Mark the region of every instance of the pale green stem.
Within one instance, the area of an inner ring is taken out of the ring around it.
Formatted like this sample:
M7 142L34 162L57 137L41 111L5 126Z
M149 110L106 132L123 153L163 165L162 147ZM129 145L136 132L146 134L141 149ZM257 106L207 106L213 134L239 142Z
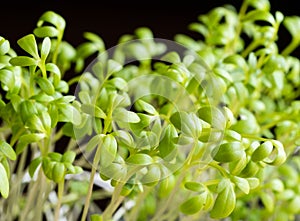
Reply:
M290 54L298 47L300 42L299 40L294 38L287 47L283 50L281 54L284 56L288 56Z
M242 53L241 54L243 58L244 56L244 58L248 56L248 54L256 49L261 43L261 42L260 40L257 40L253 41L249 44L245 50L244 49Z
M55 210L55 219L53 220L58 221L59 221L59 216L61 205L63 195L64 189L64 178L62 181L58 183L58 199Z
M164 202L156 213L154 217L150 220L153 221L160 221L161 219L161 217L170 205L176 194L177 194L183 179L184 179L186 169L183 169L180 175L177 179L177 181L174 187L169 196Z
M85 204L83 212L81 219L81 221L85 221L87 217L88 212L91 198L93 189L94 181L94 177L96 173L96 169L98 164L99 164L100 158L100 153L101 145L99 144L97 148L97 150L94 158L91 172L90 176L88 192L86 197Z
M41 169L39 172L37 181L32 185L28 186L30 187L29 190L30 190L29 194L27 198L27 202L25 207L20 215L20 221L23 221L27 220L28 217L27 217L30 210L33 206L33 204L35 204L37 199L37 195L39 191L37 191L37 189L41 189L42 178L43 176Z
M143 202L151 190L153 190L153 187L144 187L144 191L140 194L138 196L136 200L135 201L135 205L131 211L130 212L127 218L125 219L129 221L137 220L139 211L140 207L141 208L140 206Z
M72 84L78 83L82 76L82 75L75 77L69 80L68 83L69 86L74 85Z
M107 208L105 210L102 215L103 216L103 220L109 220L111 219L113 214L118 207L123 201L125 198L125 197L121 195L121 192L125 183L129 180L131 176L141 169L141 168L142 167L138 166L129 171L126 178L117 184L114 190L111 201Z
M125 183L121 182L117 184L113 192L113 193L110 204L108 206L105 210L102 215L103 216L103 220L110 220L114 212L118 207L122 201L123 201L125 197L121 195L121 192L123 188L124 184Z
M56 64L57 60L58 53L59 51L59 47L62 40L63 34L63 30L60 30L59 33L56 44L56 47L55 47L52 59L52 63Z
M8 199L8 207L7 209L11 212L7 212L11 214L12 214L12 210L16 207L16 204L15 199L16 199L20 198L21 194L22 178L23 180L24 173L24 169L26 161L28 151L25 149L21 156L21 157L18 163L19 164L15 163L13 168L11 169L14 170L16 165L17 167L17 173L16 180L14 180L14 182L10 184L11 188L10 195Z

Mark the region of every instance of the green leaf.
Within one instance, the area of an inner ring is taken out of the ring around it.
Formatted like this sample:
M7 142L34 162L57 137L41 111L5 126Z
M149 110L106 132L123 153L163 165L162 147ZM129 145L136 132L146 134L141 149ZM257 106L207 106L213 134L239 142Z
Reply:
M130 133L126 131L122 130L116 130L118 131L114 131L115 136L118 140L120 143L120 141L126 145L130 146L134 146L134 140Z
M51 161L48 157L44 157L42 160L42 168L45 175L48 179L52 180L52 171L54 167L54 166L56 163Z
M106 117L106 115L103 110L99 107L92 104L82 104L81 106L81 110L85 113L95 117L105 119Z
M286 16L283 22L284 25L291 34L295 40L300 40L299 34L300 26L300 17L298 16Z
M59 33L59 32L55 27L49 26L41 26L43 27L38 27L34 29L33 33L38 37L40 38L51 37L57 37Z
M34 101L30 100L25 100L21 103L20 104L20 114L23 122L25 123L29 117L31 117L33 115L37 114L37 110L35 104L34 106Z
M270 12L263 10L256 9L258 10L253 10L247 13L242 19L244 21L255 21L259 20L266 21L273 25L275 25L276 22L274 18Z
M190 49L195 50L193 51L197 51L201 49L201 47L197 41L196 41L192 38L186 35L181 34L177 34L176 36L175 34L175 41L185 46Z
M43 40L41 48L41 59L44 61L46 61L46 59L49 54L51 47L51 41L49 37L47 37Z
M135 123L130 123L129 126L131 131L136 135L140 136L139 134L146 128L149 126L150 126L151 120L151 116L150 116L146 114L144 114L138 113L137 115L139 118L140 119L139 122Z
M118 180L122 180L126 177L127 173L127 167L123 164L116 163L112 163L112 164L105 168L100 166L100 174L101 174L103 178L104 175L107 179Z
M67 171L66 174L75 174L75 168L72 164L67 162L63 162L65 166Z
M197 115L193 113L181 112L176 112L171 116L170 120L173 125L185 135L190 137L197 138L201 135L202 129L202 124L200 120L197 116Z
M39 22L38 22L37 26L40 27L42 26L44 22L46 22L50 23L56 27L61 31L63 31L65 27L66 24L64 19L58 14L52 11L47 11L39 18Z
M19 138L19 142L21 143L25 143L28 144L36 142L42 140L44 137L45 139L45 134L43 133L34 133L30 134L27 134L23 135Z
M138 106L138 108L139 108L150 114L155 115L157 114L157 112L155 108L150 104L140 99L134 104Z
M218 108L211 106L207 106L199 109L198 112L197 111L199 117L203 120L212 125L212 127L219 129L224 129L226 124L226 119L224 115Z
M145 45L140 42L133 42L135 43L130 43L127 45L126 45L130 54L136 59L141 60L146 60L151 58L150 52L147 49Z
M187 182L184 184L185 188L192 191L201 193L205 191L206 189L206 188L202 183L190 181L188 182Z
M260 197L262 201L263 205L264 205L268 212L272 213L274 210L275 204L275 200L273 196L268 193L264 192L261 192L260 195Z
M228 180L225 187L218 195L216 199L213 207L210 213L211 218L217 219L221 219L227 217L231 214L235 207L236 201L236 195L235 195L233 187L229 180Z
M104 167L108 167L114 160L116 158L117 150L117 142L115 138L110 133L103 138L103 142L100 148L100 165Z
M270 9L270 1L268 0L248 0L247 3L255 8L262 10L269 11Z
M173 150L176 148L176 143L175 145L174 139L179 136L178 135L175 127L171 124L169 124L164 130L163 134L162 138L163 137L159 144L158 148L159 152L159 156L160 156L163 158L168 158L169 155L172 155ZM172 160L171 158L170 160Z
M84 32L83 34L84 38L85 38L90 41L94 43L97 43L98 47L102 49L105 49L105 46L103 41L99 36L94 33L90 32Z
M16 66L33 66L33 65L37 66L38 62L38 61L32 58L25 56L19 56L11 58L9 62L10 62L11 65Z
M98 214L94 214L90 216L91 220L92 221L103 221L103 216Z
M251 190L252 189L257 189L255 188L259 187L260 183L260 180L258 178L254 177L249 177L251 178L246 178L249 184Z
M32 178L33 177L35 172L37 168L41 163L42 161L42 157L37 157L39 158L36 158L30 162L29 169L28 168L29 174Z
M208 32L208 30L206 26L202 24L198 23L192 23L187 27L191 30L197 32L203 35L203 36L207 36Z
M256 175L259 170L259 169L258 165L254 162L253 161L249 161L246 166L245 168L244 166L244 168L239 175L239 176L247 178L245 177L254 177L252 176Z
M161 58L159 58L163 61L169 62L172 63L180 63L181 61L180 57L178 53L173 51L174 52L170 52L165 55Z
M278 192L283 192L285 188L283 181L278 178L274 178L276 179L272 179L270 183L271 185L272 190Z
M129 111L124 108L118 108L113 111L113 119L116 121L118 121L130 123L138 123L140 120L139 116L135 113L131 111Z
M41 120L37 115L33 115L29 117L28 117L26 121L26 125L30 130L35 131L41 132L45 132L45 129Z
M146 185L153 185L157 184L157 182L161 179L161 175L160 166L156 164L151 164L153 165L150 165L146 174L142 177L141 182Z
M37 77L36 81L39 86L45 93L49 95L53 95L55 92L54 86L53 85L48 79L44 78L40 78L42 77L38 78Z
M61 182L64 178L65 174L65 169L66 171L65 165L62 163L55 163L53 168L52 171L52 177L53 181L57 183Z
M1 163L0 164L0 192L4 198L7 198L9 194L9 182L7 174L5 169Z
M95 136L91 138L88 142L86 146L86 151L90 152L90 151L94 150L94 148L98 146L98 145L102 143L103 139L103 135L95 135Z
M120 71L122 69L122 65L119 63L111 59L108 60L107 69L107 76L109 76L114 73Z
M149 28L145 27L140 27L136 29L135 32L136 36L140 39L153 39L153 35L151 30Z
M248 66L246 61L241 55L237 54L232 54L234 55L231 55L225 58L223 61L225 64L231 64L236 65L234 66L244 69L242 70L247 70L247 66Z
M2 140L0 140L0 153L1 151L4 155L5 156L12 160L16 160L16 154L12 147L6 142Z
M247 159L247 155L245 154L243 154L238 161L234 161L229 163L230 169L232 175L236 175L240 174L242 170L246 167L248 162Z
M10 45L9 41L4 39L5 38L0 37L0 55L4 55L9 52L10 46Z
M48 156L50 160L54 162L54 161L57 162L61 162L62 156L62 154L55 152L51 152L47 154L49 155Z
M13 90L15 85L15 80L14 73L9 70L3 69L4 70L0 70L0 80L3 84L7 86L9 90Z
M281 142L276 140L271 140L271 144L272 143L274 148L273 149L272 154L274 151L275 157L276 158L268 160L266 158L265 162L270 165L278 166L282 164L286 161L287 156L283 146Z
M116 77L112 79L107 82L113 85L113 86L122 91L127 91L128 89L128 85L126 81L122 78L118 77Z
M132 155L128 158L126 159L126 163L134 165L138 165L143 166L149 165L153 163L153 159L151 158L152 157L146 154L138 153L133 155Z
M230 162L238 160L245 154L242 143L238 142L233 142L229 143L225 143L220 145L219 148L217 148L212 152L214 160L218 161L219 162Z
M56 64L51 63L47 63L46 66L46 70L51 73L53 74L53 84L55 87L59 86L59 85L61 78L61 74L60 70Z
M238 133L236 131L230 130L226 130L225 133L225 139L229 142L233 141L237 141L241 142L242 140L242 136Z
M37 45L36 40L33 34L28 34L30 35L27 35L18 40L17 42L20 47L28 53L34 58L37 60L39 59L38 49Z
M194 196L182 203L180 207L180 211L185 214L189 215L194 214L200 211L203 207L205 203L206 199L206 194L200 194L195 196Z
M175 186L176 180L173 174L170 174L160 182L160 184L158 192L158 196L161 198L167 197L172 190L173 190L174 186Z
M243 109L242 108L240 115L242 119L238 121L229 128L241 134L254 134L258 133L259 129L260 129L255 116L247 110Z
M256 148L251 157L251 160L255 162L260 161L264 159L270 155L273 149L273 145L272 145L271 141L267 141L265 142L258 147Z
M0 165L1 164L2 164L6 172L8 180L9 178L10 180L10 176L11 170L10 172L11 168L10 163L9 163L7 158L2 158Z
M74 174L79 174L83 172L83 169L79 166L74 166L74 172L71 173Z
M80 125L81 121L81 115L79 111L73 106L70 104L69 104L60 105L60 106L59 110L61 114L60 119L60 121L66 122L70 122L74 124L75 125Z
M48 112L42 112L41 117L42 118L40 118L47 133L48 132L49 134L51 127L51 118Z
M247 179L235 176L232 179L232 181L236 184L238 188L246 194L249 194L250 190L250 186L248 181Z
M61 97L55 100L56 103L61 104L69 103L75 100L75 96L70 95L66 95L66 96Z
M299 214L300 210L300 197L299 195L295 195L297 196L293 197L293 199L289 202L287 207L289 212L293 214Z
M69 150L65 152L62 157L61 162L73 163L74 159L75 161L76 153L73 151Z

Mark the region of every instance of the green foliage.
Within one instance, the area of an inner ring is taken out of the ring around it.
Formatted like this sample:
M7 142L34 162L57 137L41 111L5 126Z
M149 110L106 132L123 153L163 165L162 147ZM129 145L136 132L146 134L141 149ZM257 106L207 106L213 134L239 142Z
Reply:
M300 44L298 16L284 16L281 12L271 13L269 1L244 0L239 11L228 5L214 8L188 27L202 36L198 40L178 33L175 37L176 42L155 40L151 31L145 27L138 28L132 35L125 35L120 38L120 45L106 51L103 40L94 33L87 32L83 34L87 41L76 47L62 40L66 23L61 16L51 11L45 12L39 19L33 34L29 34L16 41L25 54L18 55L11 49L9 41L0 36L0 78L2 93L0 103L1 130L0 153L0 182L1 204L5 210L1 210L1 220L27 220L32 216L41 221L43 215L59 219L86 220L88 215L97 211L97 199L110 198L110 203L102 212L89 216L91 220L112 220L114 215L121 214L123 220L197 220L206 218L236 220L293 220L300 211L300 197L299 180L300 160L298 147L300 143L300 106L298 101L300 81L300 61L292 53ZM291 42L282 51L277 44L282 23L291 34ZM63 80L67 70L80 74L67 81ZM92 190L98 176L104 189ZM77 83L75 95L71 95L69 87ZM84 63L91 58L96 59L89 65ZM28 171L29 178L24 178Z

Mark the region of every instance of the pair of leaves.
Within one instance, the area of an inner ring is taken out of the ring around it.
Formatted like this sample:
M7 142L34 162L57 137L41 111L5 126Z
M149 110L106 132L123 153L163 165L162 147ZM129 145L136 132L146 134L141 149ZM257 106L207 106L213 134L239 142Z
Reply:
M58 36L63 34L66 24L65 20L59 15L56 13L52 11L47 11L40 17L38 22L37 24L37 28L34 29L34 34L38 37L42 38L49 37L58 37ZM47 23L50 25L45 25L43 24Z
M45 157L40 157L36 158L30 163L29 168L29 173L31 177L33 177L39 165L42 164L42 168L44 172L45 175L51 180L58 183L62 181L62 179L64 179L65 174L74 174L81 173L82 171L81 167L75 166L72 165L74 161L76 156L75 152L71 151L68 151L63 154L60 154L55 152L51 152Z
M37 43L35 38L33 34L30 34L25 36L17 41L18 45L25 51L31 55L32 57L25 56L21 56L13 57L10 61L11 64L15 66L38 66L40 67L45 64L46 59L50 52L51 46L51 41L47 36L43 41L41 47L41 52L40 50L41 55L39 55Z

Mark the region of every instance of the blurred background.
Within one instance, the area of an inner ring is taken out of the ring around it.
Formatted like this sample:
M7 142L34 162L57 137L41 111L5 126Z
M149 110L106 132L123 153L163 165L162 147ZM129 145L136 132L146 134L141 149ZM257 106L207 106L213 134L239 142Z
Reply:
M143 1L129 0L119 2L115 0L108 1L94 0L73 1L67 0L33 0L18 2L19 1L3 0L0 5L0 36L4 37L10 41L13 48L16 48L16 41L23 36L32 32L36 25L38 19L46 10L52 10L58 13L65 18L67 25L65 33L65 39L75 46L84 41L81 33L88 31L99 34L103 39L107 48L111 47L117 44L119 37L124 34L131 34L137 28L143 26L150 27L156 37L172 40L175 34L182 33L194 35L187 28L188 24L197 20L198 15L206 13L214 7L221 6L225 4L229 4L234 5L238 10L242 1L238 0L207 0L203 1L199 0L169 1L147 0ZM296 0L275 0L271 2L271 12L280 11L285 15L300 15L300 7ZM282 32L280 40L283 43L289 40L287 33Z

